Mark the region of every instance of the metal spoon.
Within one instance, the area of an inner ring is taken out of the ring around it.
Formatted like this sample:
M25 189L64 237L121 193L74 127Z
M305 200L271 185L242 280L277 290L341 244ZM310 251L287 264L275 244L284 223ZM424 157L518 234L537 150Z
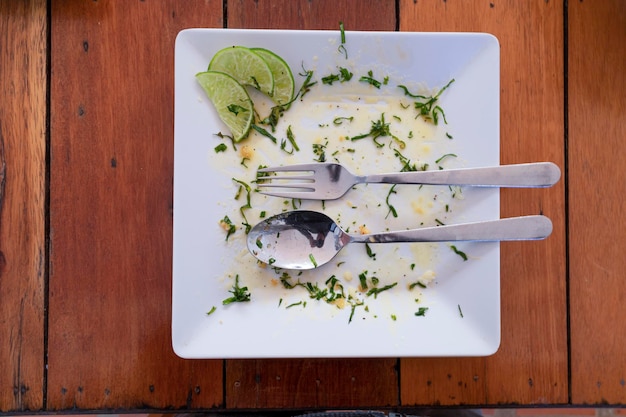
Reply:
M380 233L376 234L354 235L346 233L330 218L323 213L302 210L286 212L267 219L254 226L248 234L247 243L248 249L257 259L274 267L303 270L316 268L330 262L343 247L350 243L430 242L467 241L539 240L548 237L552 230L552 223L549 218L540 215L517 217L495 220Z

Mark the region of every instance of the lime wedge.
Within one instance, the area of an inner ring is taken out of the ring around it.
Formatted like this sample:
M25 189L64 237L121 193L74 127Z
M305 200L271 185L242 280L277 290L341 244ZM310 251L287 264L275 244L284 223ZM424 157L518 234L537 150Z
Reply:
M217 52L213 57L209 65L208 70L222 72L232 76L241 84L253 86L271 97L273 96L274 86L274 78L271 70L267 63L257 54L248 48L240 46L231 46L223 49Z
M268 65L274 77L274 91L272 99L277 104L281 105L289 103L292 100L295 89L295 84L292 72L287 64L280 56L269 50L262 48L251 48L251 50L258 54Z
M222 121L230 130L234 141L238 142L247 136L249 132L254 119L254 112L253 103L246 90L236 79L225 73L214 71L207 71L196 74L196 78L217 110L218 116Z

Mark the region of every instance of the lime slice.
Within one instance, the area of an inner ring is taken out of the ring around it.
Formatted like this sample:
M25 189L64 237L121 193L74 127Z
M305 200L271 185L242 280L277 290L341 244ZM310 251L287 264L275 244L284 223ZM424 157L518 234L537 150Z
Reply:
M256 53L267 63L274 77L274 91L272 99L277 104L287 104L292 100L295 88L295 84L292 72L287 64L280 56L269 50L262 48L250 48Z
M208 68L209 71L219 71L230 75L242 84L252 86L272 97L274 89L274 78L271 70L267 63L257 54L248 48L240 46L233 46L222 49L213 56Z
M234 141L238 142L247 136L249 132L254 119L254 112L253 103L244 87L235 79L229 75L221 72L213 71L207 71L196 74L196 78L217 110L218 116L230 130Z

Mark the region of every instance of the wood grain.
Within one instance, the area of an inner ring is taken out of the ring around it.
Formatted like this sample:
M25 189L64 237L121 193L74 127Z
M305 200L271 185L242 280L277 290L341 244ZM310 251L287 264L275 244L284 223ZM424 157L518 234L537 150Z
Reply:
M285 409L316 408L314 409L353 407L358 408L394 406L398 404L398 389L397 361L393 359L353 359L349 360L331 359L291 359L287 360L246 360L228 361L226 382L227 400L227 409L239 408L262 409L260 408Z
M398 379L395 359L347 360L328 359L308 360L228 360L226 368L226 408L307 408L389 406L398 404ZM338 29L341 20L347 30L394 30L396 25L395 4L387 0L351 1L265 0L237 0L228 2L228 28L314 29Z
M40 410L43 406L44 390L44 298L46 261L45 250L45 200L46 118L46 2L41 0L14 2L0 1L0 124L0 342L0 412L11 411Z
M401 361L401 397L403 405L426 404L456 405L461 404L517 404L566 403L568 399L568 364L566 304L565 211L564 180L549 190L505 190L501 192L501 216L544 213L554 221L554 232L548 240L541 242L503 243L501 256L502 340L500 350L492 357L468 359L409 359ZM475 31L492 33L499 39L501 47L501 163L510 163L549 160L564 168L564 87L563 2L539 0L528 1L500 0L465 2L400 0L400 30L425 31Z
M222 1L76 1L54 0L51 5L51 65L50 258L48 409L207 408L221 405L223 397L222 361L186 361L175 357L171 347L172 184L173 178L173 93L174 39L180 29L191 26L222 27Z
M340 21L344 23L345 30L396 30L396 7L394 2L386 0L361 0L357 1L341 0L329 0L313 1L307 0L228 0L228 15L227 23L229 28L328 30L338 30Z
M593 1L569 1L568 84L569 132L568 137L569 172L570 266L571 354L572 402L576 404L626 404L626 274L626 258L623 252L626 230L624 195L626 180L623 172L626 167L626 79L624 72L626 61L626 3L620 0Z

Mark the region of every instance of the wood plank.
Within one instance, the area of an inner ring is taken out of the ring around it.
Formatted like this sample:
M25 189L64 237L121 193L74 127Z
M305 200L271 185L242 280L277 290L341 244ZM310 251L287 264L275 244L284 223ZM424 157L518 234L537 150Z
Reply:
M398 404L397 377L397 361L393 359L353 359L349 360L331 359L284 359L280 360L228 360L226 372L227 409L241 408L258 409L264 408L283 409L346 407L360 408L393 406Z
M0 89L2 96L0 103L0 339L3 343L0 352L0 412L38 410L43 407L44 355L44 298L46 259L45 254L45 199L46 119L46 48L47 8L44 0L31 0L18 2L0 1Z
M229 0L228 5L228 28L235 28L324 30L339 29L339 21L343 22L346 30L382 30L393 31L396 27L396 8L394 2L386 0L354 1L343 0L331 1L287 0Z
M356 407L397 405L398 399L396 359L347 360L327 359L307 360L228 360L226 368L226 408L251 408ZM395 3L384 0L378 0L366 2L332 1L313 2L305 0L237 0L228 2L228 27L233 28L312 29L338 29L341 20L347 30L394 30L396 25Z
M54 0L51 4L52 45L51 72L50 265L48 410L84 409L205 408L220 406L223 398L223 366L221 361L186 361L176 357L171 347L172 186L173 176L173 97L174 41L179 29L192 26L222 27L222 2L218 0L178 1L72 1Z
M409 359L401 361L401 405L428 404L454 405L461 404L510 404L567 403L568 397L565 249L564 179L557 186L547 190L503 190L501 194L501 216L544 213L554 221L554 232L545 242L503 243L501 256L502 342L499 351L489 358ZM501 47L501 163L510 163L549 160L564 168L564 76L563 53L563 2L539 0L519 2L515 0L497 0L468 2L400 0L400 30L427 31L475 31L492 33L498 37Z
M626 283L625 279L626 259L623 253L623 243L626 237L625 205L623 197L626 181L622 171L626 165L626 79L624 72L626 61L626 3L621 0L594 1L569 1L568 16L568 98L569 122L568 147L570 184L569 188L571 368L572 402L578 404L626 404Z

